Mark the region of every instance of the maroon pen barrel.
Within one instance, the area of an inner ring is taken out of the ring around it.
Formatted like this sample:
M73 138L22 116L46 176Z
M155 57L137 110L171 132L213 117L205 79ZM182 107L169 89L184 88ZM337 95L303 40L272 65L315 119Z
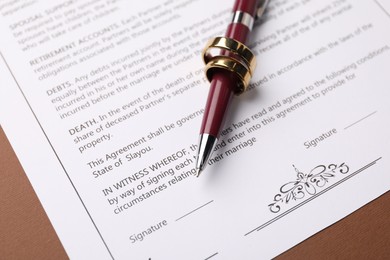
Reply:
M200 132L202 134L209 134L215 137L219 138L221 127L223 127L224 117L227 112L228 107L234 92L231 89L235 87L237 83L236 76L232 73L222 70L218 73L214 74L213 79L210 85L209 95L207 100L204 114Z
M256 12L259 4L259 0L236 0L233 7L233 12L240 11L245 12L251 15L253 16L251 17L255 17Z
M229 38L232 38L244 44L247 42L250 31L249 28L242 24L238 23L230 23L227 29L225 36ZM257 16L256 15L257 8L259 1L257 0L242 0L240 1L236 1L233 8L233 13L241 11L250 14L253 18Z
M219 70L213 75L211 83L202 123L200 131L201 134L209 134L215 137L219 138L220 134L228 108L230 101L234 94L234 89L237 87L239 80L234 73L223 70ZM227 29L225 36L229 38L232 38L240 42L245 44L248 38L250 31L248 27L240 23L230 23ZM254 17L255 17L258 4L258 0L238 0L233 7L233 13L239 11L247 13ZM227 51L222 51L220 54L228 56L232 54Z

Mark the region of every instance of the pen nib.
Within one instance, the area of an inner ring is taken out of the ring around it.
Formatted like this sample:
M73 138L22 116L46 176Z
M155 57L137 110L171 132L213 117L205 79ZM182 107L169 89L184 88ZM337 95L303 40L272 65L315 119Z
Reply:
M198 168L196 170L196 175L194 176L199 177L200 176L201 170L202 169Z
M208 161L213 151L218 140L217 138L209 134L201 134L200 136L200 140L199 144L198 153L196 164L196 176L199 177L200 173L204 170L208 163Z

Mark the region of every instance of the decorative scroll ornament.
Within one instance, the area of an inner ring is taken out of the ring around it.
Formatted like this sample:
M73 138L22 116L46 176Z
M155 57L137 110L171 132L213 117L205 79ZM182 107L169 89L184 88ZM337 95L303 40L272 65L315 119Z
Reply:
M308 196L314 195L323 187L327 185L329 179L334 178L338 173L345 174L349 172L349 167L344 163L338 165L334 164L330 164L327 166L323 165L319 165L314 168L307 174L301 172L293 165L297 174L297 180L289 182L283 185L280 189L280 193L275 195L273 203L269 204L269 208L271 212L276 213L280 211L283 204L288 204L292 200L294 201L302 199Z

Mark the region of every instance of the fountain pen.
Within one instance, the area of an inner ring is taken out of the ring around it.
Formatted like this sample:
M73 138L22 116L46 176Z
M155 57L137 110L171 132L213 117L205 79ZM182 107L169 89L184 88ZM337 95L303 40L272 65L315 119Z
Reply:
M254 70L256 65L255 57L251 50L245 45L248 39L255 20L263 14L269 0L236 0L233 9L233 13L231 22L228 26L226 33L224 37L217 37L209 40L203 52L203 58L206 65L205 70L206 76L210 83L210 87L202 121L197 154L196 167L196 176L199 176L206 167L220 136L220 132L223 126L225 116L227 113L230 102L234 95L239 95L247 89Z

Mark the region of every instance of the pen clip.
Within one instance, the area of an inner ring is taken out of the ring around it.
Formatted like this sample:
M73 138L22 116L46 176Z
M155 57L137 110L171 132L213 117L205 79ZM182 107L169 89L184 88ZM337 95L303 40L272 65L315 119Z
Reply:
M269 2L269 0L261 0L258 6L258 8L256 14L256 19L259 19L264 13Z

